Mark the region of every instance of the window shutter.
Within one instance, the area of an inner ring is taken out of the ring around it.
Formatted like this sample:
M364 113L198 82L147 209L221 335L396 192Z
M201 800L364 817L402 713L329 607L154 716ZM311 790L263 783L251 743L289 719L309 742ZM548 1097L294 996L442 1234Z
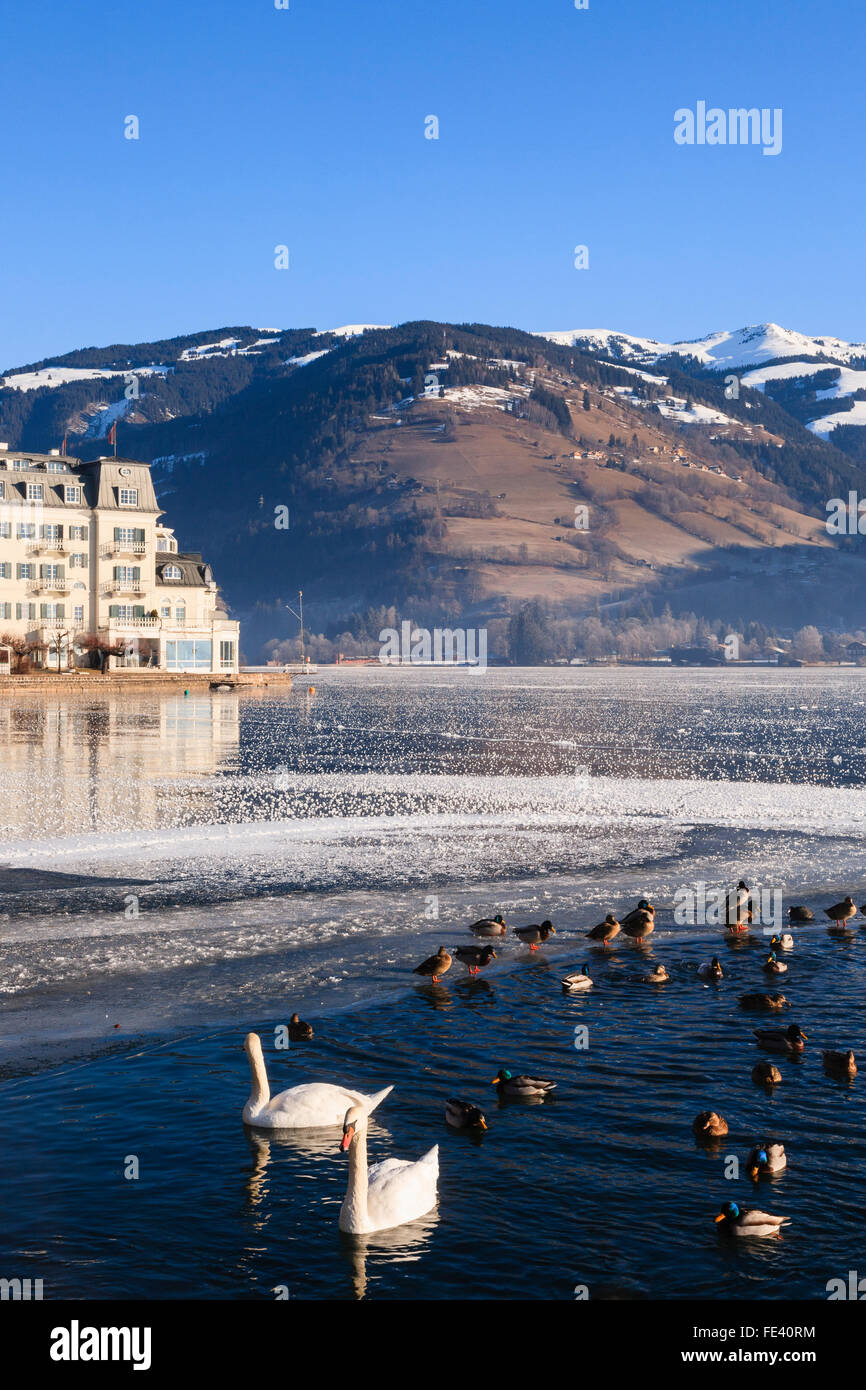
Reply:
M48 606L45 602L40 605L40 617L45 620L48 616Z
M65 618L65 606L62 604L56 604L56 615L57 619L62 620Z
M142 528L135 528L135 542L143 544L145 541L145 530Z
M114 541L117 542L121 539L122 532L122 528L115 526L114 529Z
M109 604L109 617L116 619L118 614L118 604Z
M140 584L140 580L141 572L140 567L135 566L137 567L133 567L133 580L136 585Z
M136 619L145 618L145 610L143 605L134 605L134 616Z
M113 568L113 578L116 582L119 580L121 567L116 565Z

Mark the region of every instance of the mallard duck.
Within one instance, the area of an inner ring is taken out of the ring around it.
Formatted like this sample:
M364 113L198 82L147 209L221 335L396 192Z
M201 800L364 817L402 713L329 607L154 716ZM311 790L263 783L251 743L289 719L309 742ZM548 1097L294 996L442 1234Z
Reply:
M703 962L698 969L698 974L701 979L708 980L717 980L723 978L723 970L717 957L713 957L710 962Z
M312 1025L299 1019L299 1015L295 1013L291 1016L288 1028L288 1036L291 1041L311 1040L314 1037Z
M780 950L791 950L794 946L794 937L789 933L782 933L781 935L773 936L770 943L771 950L777 951Z
M454 953L457 959L467 966L470 975L477 975L480 969L485 967L498 955L491 945L480 947L458 947Z
M789 1218L785 1216L778 1216L752 1208L740 1207L738 1203L727 1200L722 1206L719 1214L715 1219L716 1223L722 1223L722 1230L729 1234L750 1237L764 1237L776 1235L783 1226L789 1223Z
M665 967L662 963L658 963L650 973L644 977L646 982L655 983L660 983L667 982L670 977Z
M622 919L621 926L626 935L640 943L654 931L654 907L644 899L641 899L636 909L632 910Z
M785 973L788 968L787 964L778 960L775 951L772 951L762 967L765 973L776 974Z
M754 1030L754 1035L760 1045L767 1050L792 1054L802 1054L807 1036L797 1024L792 1024L786 1029L760 1029Z
M561 978L562 988L568 992L577 992L586 991L592 988L593 982L588 971L588 965L585 965L578 971Z
M601 923L586 932L587 938L596 941L601 941L605 950L608 942L613 940L622 928L613 913L609 913Z
M453 959L444 946L440 946L438 952L425 960L418 966L414 968L414 973L431 978L433 983L437 983L439 978L450 969Z
M773 1086L781 1083L783 1078L781 1072L775 1065L765 1061L757 1063L753 1069L751 1075L752 1080L757 1084Z
M529 945L531 951L536 950L540 944L546 942L549 936L556 933L554 926L548 919L539 924L534 924L514 929L515 933L524 943Z
M695 1117L692 1127L694 1135L700 1139L715 1137L722 1137L728 1134L728 1122L716 1112L710 1111L701 1112Z
M730 893L727 898L725 912L727 929L736 934L747 930L747 926L752 922L752 906L750 892L744 881L740 879L732 899Z
M857 908L852 898L849 894L843 901L836 904L825 910L825 916L835 923L843 925L849 920L857 914Z
M808 907L800 905L789 906L787 910L788 919L792 922L810 922L814 920L814 913Z
M752 1149L746 1161L746 1167L751 1179L755 1181L762 1176L774 1176L785 1170L787 1162L784 1146L779 1143L768 1144L763 1142Z
M445 1115L446 1121L450 1126L460 1129L475 1129L486 1130L487 1126L485 1118L480 1108L470 1103L457 1099L448 1099L445 1106Z
M823 1065L826 1072L831 1075L846 1077L854 1077L857 1073L857 1068L853 1051L849 1049L847 1052L828 1050L822 1052Z
M742 1007L748 1010L780 1010L789 1006L786 997L780 993L773 994L757 992L739 995L739 1002Z
M479 937L491 937L505 935L507 931L507 926L502 915L498 914L491 919L481 919L470 925L469 930Z
M544 1096L555 1089L556 1083L549 1080L534 1078L524 1075L514 1076L508 1069L501 1069L491 1083L499 1087L499 1094L524 1098L529 1097Z

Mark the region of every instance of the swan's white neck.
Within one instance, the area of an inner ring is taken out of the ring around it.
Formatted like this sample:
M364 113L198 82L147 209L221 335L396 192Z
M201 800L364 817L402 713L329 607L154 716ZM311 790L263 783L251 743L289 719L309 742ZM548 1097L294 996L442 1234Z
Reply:
M247 1109L253 1111L258 1110L270 1101L270 1089L263 1054L260 1048L251 1051L249 1057L252 1079L252 1087Z
M349 1175L346 1196L340 1212L339 1229L351 1233L363 1233L370 1230L368 1211L368 1167L367 1160L366 1127L356 1131L349 1148Z

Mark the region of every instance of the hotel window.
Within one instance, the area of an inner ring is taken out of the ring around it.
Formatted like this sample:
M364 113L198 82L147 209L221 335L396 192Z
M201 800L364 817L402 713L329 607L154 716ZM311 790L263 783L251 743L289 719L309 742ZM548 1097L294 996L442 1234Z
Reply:
M12 529L11 522L0 522L0 539L10 539L12 534Z
M81 505L82 499L82 489L80 485L64 485L64 497L66 503L77 504Z
M160 615L163 620L170 620L171 616L171 609L169 605L162 606L160 611Z
M65 605L57 603L42 603L40 606L40 617L44 620L63 620L65 616Z
M0 604L0 618L11 620L12 614L12 604L7 602Z
M27 605L27 621L35 621L37 616L37 606L34 602Z
M82 624L84 620L84 607L79 605L74 607L74 621L78 624Z
M26 496L28 501L42 501L44 494L44 485L41 483L32 483L28 482L26 485Z
M184 625L186 617L186 608L182 606L177 608L175 613L176 621L179 625Z
M183 573L181 567L174 565L168 565L163 568L162 573L163 580L179 580L183 578Z
M71 540L88 541L88 526L70 526L69 531L69 536Z
M234 663L234 650L235 646L234 642L224 640L220 642L220 666L222 670L233 669Z
M4 480L0 480L0 499L5 499L6 495L6 484Z
M166 552L169 548L167 540L164 538L158 538L156 544L157 551ZM0 492L0 496L3 496L2 492ZM1 483L0 487L4 486Z
M138 489L132 488L119 488L119 505L129 507L138 507L139 494Z
M77 552L70 555L69 560L70 568L88 568L88 557L86 553L81 553Z
M133 622L136 618L136 607L132 605L114 604L109 606L109 615L110 619L121 623L126 622Z
M4 562L0 562L0 579L12 579L12 567L11 563Z
M35 523L17 523L16 534L18 539L36 539L36 527Z
M17 570L17 576L19 580L31 580L35 578L35 565L26 562L22 563L18 563Z
M212 670L212 644L210 640L180 640L166 642L166 665L169 670Z
M61 525L55 524L43 524L40 529L42 539L49 541L62 541L63 537L63 529Z
M21 621L23 618L23 611L24 605L20 602L16 604L16 620Z
M65 578L65 568L63 565L46 563L39 566L39 575L40 579L51 582L63 581Z
M130 566L118 565L113 568L114 581L125 587L139 587L140 583L140 568L136 566Z

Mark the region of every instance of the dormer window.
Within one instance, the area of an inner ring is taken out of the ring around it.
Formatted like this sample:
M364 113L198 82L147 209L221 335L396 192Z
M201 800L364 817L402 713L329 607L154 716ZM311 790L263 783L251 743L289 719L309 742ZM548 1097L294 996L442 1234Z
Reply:
M118 491L119 505L126 507L138 507L139 503L139 492L137 488L120 487Z
M183 577L183 571L179 566L171 564L163 567L162 574L163 579L170 580L181 580Z

